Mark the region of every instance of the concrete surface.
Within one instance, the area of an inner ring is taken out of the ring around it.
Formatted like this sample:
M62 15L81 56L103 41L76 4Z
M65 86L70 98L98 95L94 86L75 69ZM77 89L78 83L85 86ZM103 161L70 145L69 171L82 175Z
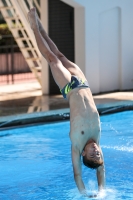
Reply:
M42 91L41 93L40 85L36 82L31 82L21 84L11 85L6 85L0 86L0 124L5 123L10 124L10 122L16 121L19 125L28 122L30 117L31 122L41 122L45 119L46 122L49 118L55 121L55 117L57 120L64 119L68 119L69 117L69 106L68 101L63 98L62 95L46 96L42 96ZM103 94L95 95L93 95L96 105L100 114L105 114L101 112L111 111L114 109L117 111L128 110L133 109L133 91L126 91L124 92L115 92Z

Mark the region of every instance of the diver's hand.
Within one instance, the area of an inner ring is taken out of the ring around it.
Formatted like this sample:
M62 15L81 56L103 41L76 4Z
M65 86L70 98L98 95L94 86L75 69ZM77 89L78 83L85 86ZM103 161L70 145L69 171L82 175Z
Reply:
M89 195L89 198L96 198L97 197L96 193L95 195Z
M82 195L85 197L90 198L97 198L99 196L97 194L89 195L86 193Z

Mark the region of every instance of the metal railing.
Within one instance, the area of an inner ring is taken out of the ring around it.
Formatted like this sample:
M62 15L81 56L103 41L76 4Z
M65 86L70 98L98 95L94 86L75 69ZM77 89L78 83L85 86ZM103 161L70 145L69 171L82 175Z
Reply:
M31 80L35 79L34 75L30 70L22 54L19 49L17 44L16 44L12 35L4 35L6 36L1 36L1 41L0 39L1 44L2 44L2 40L4 40L4 44L5 45L0 45L0 85L5 84L13 84L17 82L19 82Z

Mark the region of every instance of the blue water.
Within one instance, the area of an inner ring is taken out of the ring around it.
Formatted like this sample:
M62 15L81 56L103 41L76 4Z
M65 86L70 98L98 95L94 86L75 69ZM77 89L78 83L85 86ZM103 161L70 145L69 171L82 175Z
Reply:
M71 155L70 150L71 146L69 138L69 129L70 125L69 122L58 123L43 125L39 125L28 127L1 131L0 144L0 200L35 200L33 199L42 200L77 200L84 199L79 194L74 181L71 160ZM129 111L103 116L101 118L102 133L101 140L101 144L104 155L106 170L106 189L98 199L111 200L121 200L125 199L129 200L133 200L133 111ZM95 193L97 190L97 184L95 171L87 168L83 166L83 179L89 194Z

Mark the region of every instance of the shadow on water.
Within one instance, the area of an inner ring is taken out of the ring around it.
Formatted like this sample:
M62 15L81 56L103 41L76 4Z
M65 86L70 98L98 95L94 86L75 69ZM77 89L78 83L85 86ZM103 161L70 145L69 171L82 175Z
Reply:
M0 134L0 138L11 136L13 134L2 134L1 136Z

